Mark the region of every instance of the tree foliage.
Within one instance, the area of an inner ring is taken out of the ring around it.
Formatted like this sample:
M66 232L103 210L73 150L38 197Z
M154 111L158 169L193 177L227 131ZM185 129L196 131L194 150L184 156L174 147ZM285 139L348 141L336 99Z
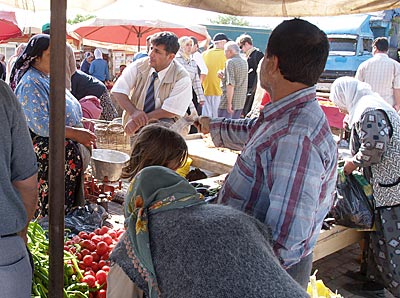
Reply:
M67 21L69 25L70 23L70 25L82 22L88 20L92 18L93 18L97 17L93 15L85 15L77 14L74 19L68 19Z
M243 18L241 17L234 16L228 15L219 15L215 18L214 19L210 19L210 22L214 24L234 25L237 26L249 26L249 22Z

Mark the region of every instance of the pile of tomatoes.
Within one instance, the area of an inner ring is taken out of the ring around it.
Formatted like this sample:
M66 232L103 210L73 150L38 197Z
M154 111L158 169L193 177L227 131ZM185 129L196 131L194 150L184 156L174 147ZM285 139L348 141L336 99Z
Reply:
M66 241L64 245L64 250L76 256L78 260L78 266L83 272L81 282L86 283L89 287L89 298L101 298L106 297L107 280L107 276L110 269L109 255L121 236L126 231L122 228L112 229L106 226L103 226L90 233L82 232Z

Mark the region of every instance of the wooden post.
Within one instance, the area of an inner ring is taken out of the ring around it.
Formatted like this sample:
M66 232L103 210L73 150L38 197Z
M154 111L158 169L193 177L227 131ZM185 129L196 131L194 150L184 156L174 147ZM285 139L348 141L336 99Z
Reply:
M50 7L51 12L50 47L50 61L51 65L50 72L50 119L49 142L49 240L50 244L49 259L50 264L49 277L49 297L54 298L64 297L63 293L64 283L63 247L64 241L64 214L65 190L64 171L65 155L64 151L65 131L65 89L66 45L66 0L51 0Z

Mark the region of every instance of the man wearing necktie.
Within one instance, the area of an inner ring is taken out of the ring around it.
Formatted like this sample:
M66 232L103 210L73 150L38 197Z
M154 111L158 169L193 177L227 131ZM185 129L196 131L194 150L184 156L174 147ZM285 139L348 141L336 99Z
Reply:
M175 34L168 32L161 32L153 35L150 40L151 45L148 57L139 59L127 66L127 67L115 84L111 91L112 96L116 101L124 110L123 119L123 123L125 127L125 131L128 135L132 135L139 129L147 124L150 120L169 119L174 120L185 115L185 113L191 101L192 95L192 87L189 75L183 67L173 59L179 48L178 38Z

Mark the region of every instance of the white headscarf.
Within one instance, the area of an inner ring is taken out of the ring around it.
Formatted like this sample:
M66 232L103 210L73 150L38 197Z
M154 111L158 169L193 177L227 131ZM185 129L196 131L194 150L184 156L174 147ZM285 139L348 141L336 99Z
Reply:
M95 59L103 59L103 55L100 49L95 49L94 53Z
M360 118L364 111L368 108L372 108L386 110L395 110L377 93L373 92L370 85L364 82L362 82L352 77L340 77L334 81L331 87L330 100L334 102L339 108L346 109L349 114L349 125L351 129Z

